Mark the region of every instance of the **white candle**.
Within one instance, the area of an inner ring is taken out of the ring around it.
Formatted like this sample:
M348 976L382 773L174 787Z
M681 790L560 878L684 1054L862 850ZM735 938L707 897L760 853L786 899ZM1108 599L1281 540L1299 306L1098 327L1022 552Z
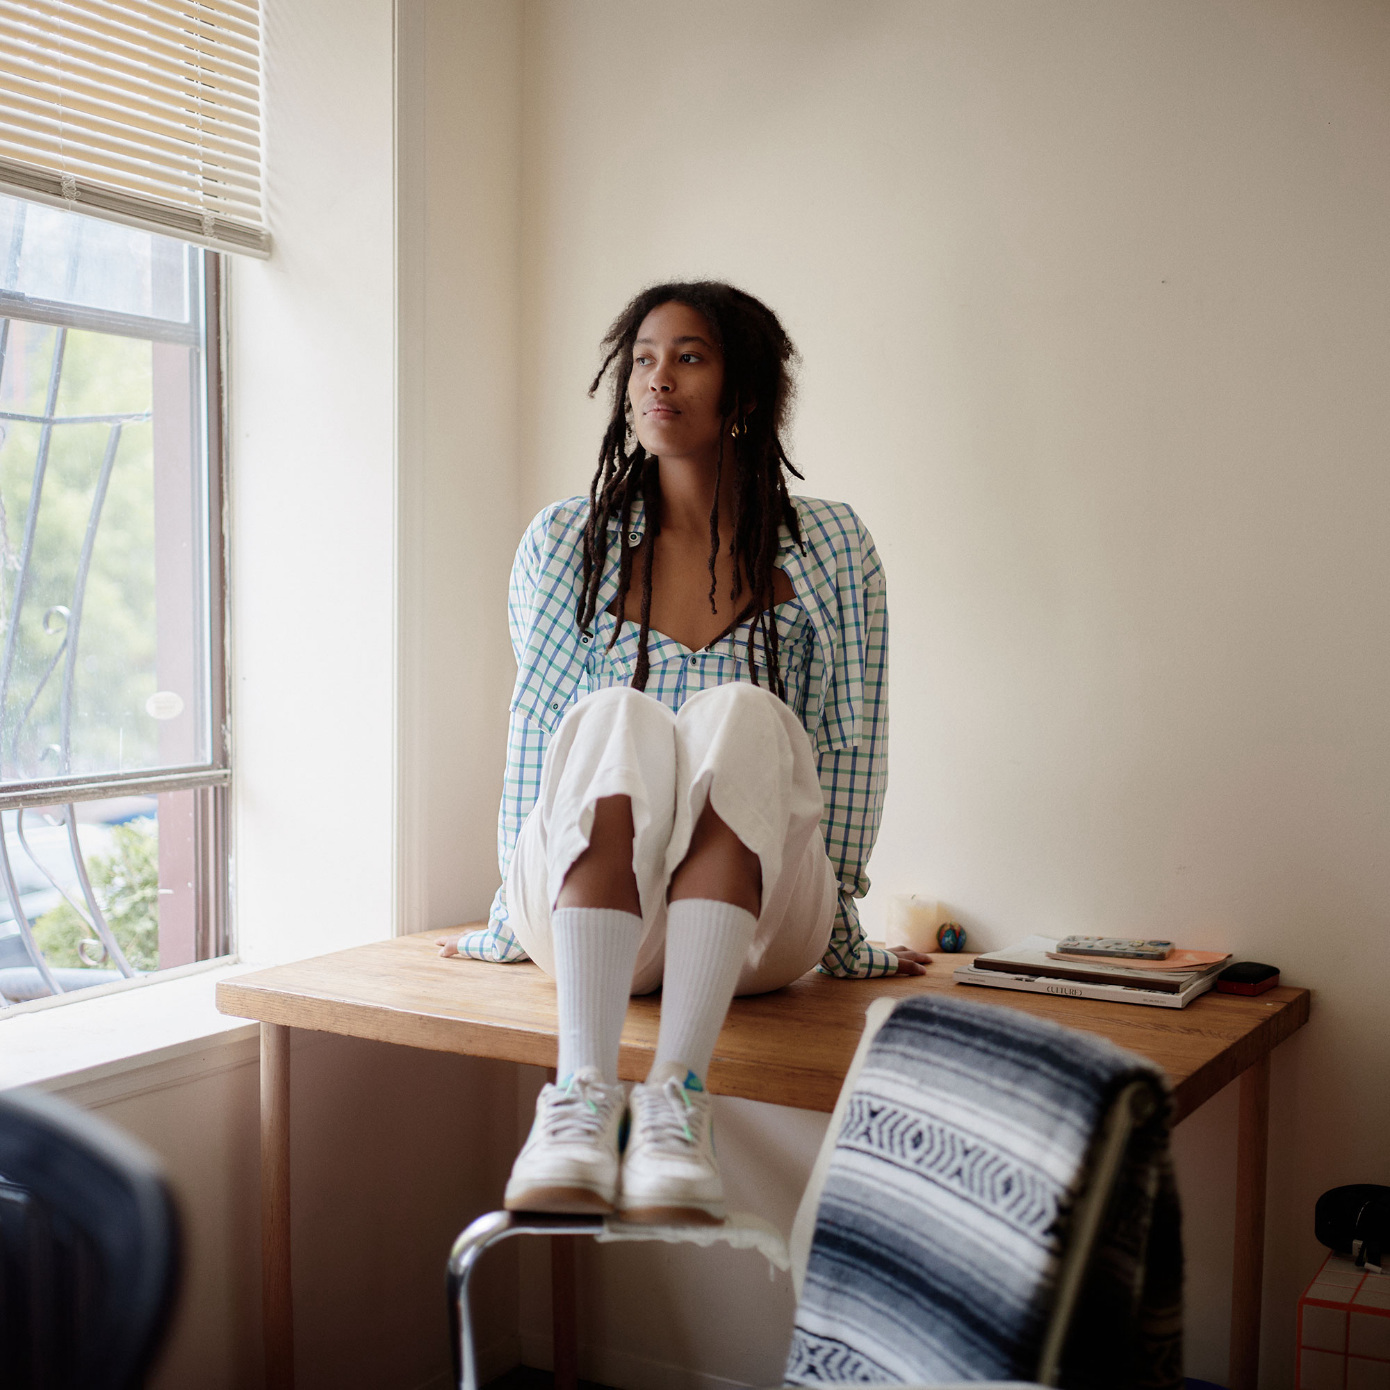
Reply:
M940 902L915 895L896 895L889 898L887 910L887 944L890 949L900 945L919 952L938 952L937 932L945 917Z

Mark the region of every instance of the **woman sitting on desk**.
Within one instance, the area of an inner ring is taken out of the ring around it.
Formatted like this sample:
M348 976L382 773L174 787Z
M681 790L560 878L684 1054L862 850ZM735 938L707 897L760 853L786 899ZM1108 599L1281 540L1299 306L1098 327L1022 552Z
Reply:
M591 395L610 374L614 404L589 496L549 506L529 525L514 564L508 611L518 663L499 836L503 880L486 930L443 943L445 953L507 963L529 957L556 980L559 1040L558 1083L543 1087L532 1131L513 1167L504 1202L509 1210L621 1214L632 1221L719 1220L723 1205L704 1080L732 996L779 989L814 967L843 978L922 973L923 955L877 949L864 940L853 899L868 889L864 869L878 830L886 780L886 611L882 568L868 533L849 505L788 495L786 473L799 477L781 445L792 392L793 347L776 316L755 298L721 283L661 284L636 296L610 328ZM619 1041L629 995L663 989L656 1062L628 1100L618 1080ZM630 1135L620 1158L619 1133L630 1110Z

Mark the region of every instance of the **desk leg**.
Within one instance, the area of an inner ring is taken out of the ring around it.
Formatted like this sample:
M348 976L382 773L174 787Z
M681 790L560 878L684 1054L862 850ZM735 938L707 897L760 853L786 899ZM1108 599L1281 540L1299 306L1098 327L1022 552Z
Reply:
M577 1310L576 1305L576 1242L572 1237L552 1236L550 1242L552 1281L552 1342L554 1390L578 1390Z
M1260 1345L1268 1138L1270 1060L1268 1052L1240 1075L1237 1143L1236 1206L1229 1370L1230 1390L1257 1390Z
M294 1360L290 1228L290 1027L261 1023L261 1168L263 1327L266 1390L294 1390Z

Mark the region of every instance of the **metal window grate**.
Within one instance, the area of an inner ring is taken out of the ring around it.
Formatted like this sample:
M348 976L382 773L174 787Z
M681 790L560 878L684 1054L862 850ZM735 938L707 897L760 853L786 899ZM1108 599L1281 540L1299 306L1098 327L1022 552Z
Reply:
M78 219L0 197L0 636L0 1006L226 953L228 896L220 439L219 262L213 254L122 231L125 283L101 277L109 247ZM149 263L132 279L128 262L138 252Z

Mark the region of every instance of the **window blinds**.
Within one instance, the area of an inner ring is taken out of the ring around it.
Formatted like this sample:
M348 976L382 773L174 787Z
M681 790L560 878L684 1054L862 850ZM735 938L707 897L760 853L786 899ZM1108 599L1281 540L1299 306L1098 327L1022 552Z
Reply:
M270 245L261 210L260 0L0 0L0 189L221 249L266 256Z

